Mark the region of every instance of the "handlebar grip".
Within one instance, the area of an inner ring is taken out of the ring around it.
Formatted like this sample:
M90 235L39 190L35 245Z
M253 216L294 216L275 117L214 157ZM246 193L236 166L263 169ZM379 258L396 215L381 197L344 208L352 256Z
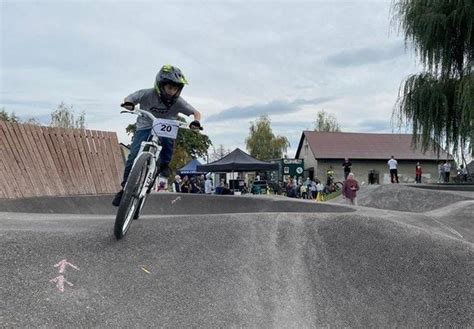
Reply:
M131 102L125 102L120 105L120 106L125 108L130 111L133 111L135 107L135 106L136 105Z

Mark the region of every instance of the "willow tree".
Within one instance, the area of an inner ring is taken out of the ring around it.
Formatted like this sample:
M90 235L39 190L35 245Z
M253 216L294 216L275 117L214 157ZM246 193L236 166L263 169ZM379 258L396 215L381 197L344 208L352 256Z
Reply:
M398 116L400 126L404 122L412 124L413 140L414 145L420 145L423 150L431 148L438 152L441 145L462 155L467 151L474 155L474 74L473 70L474 44L474 4L472 0L396 0L392 6L392 16L399 32L403 32L406 45L411 44L424 67L424 72L410 76L401 84L399 96L393 113Z
M272 131L271 126L271 122L267 115L263 115L254 122L251 122L249 134L245 141L246 147L249 151L250 155L260 160L267 160L281 158L290 145L288 139L283 136L275 136Z

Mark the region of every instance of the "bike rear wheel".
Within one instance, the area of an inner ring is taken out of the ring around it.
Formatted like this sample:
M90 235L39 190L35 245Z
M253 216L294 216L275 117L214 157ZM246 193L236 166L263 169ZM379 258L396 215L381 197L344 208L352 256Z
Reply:
M138 217L143 201L140 195L145 185L149 170L149 165L152 155L148 153L142 153L136 161L128 178L123 194L122 199L117 212L114 229L114 233L117 239L120 239L124 237L129 229L132 221L134 217Z

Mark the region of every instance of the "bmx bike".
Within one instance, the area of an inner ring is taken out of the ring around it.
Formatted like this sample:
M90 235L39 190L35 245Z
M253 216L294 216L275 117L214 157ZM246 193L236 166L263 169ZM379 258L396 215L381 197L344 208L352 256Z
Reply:
M131 225L133 219L138 219L145 202L147 196L151 191L159 172L158 160L161 149L159 142L160 137L176 139L179 129L186 129L187 124L176 120L156 118L152 113L134 107L133 105L127 104L133 110L123 110L119 113L126 113L149 117L153 122L150 138L148 140L141 143L140 149L135 159L127 181L123 191L123 195L117 211L114 228L114 234L117 239L123 238L127 233Z

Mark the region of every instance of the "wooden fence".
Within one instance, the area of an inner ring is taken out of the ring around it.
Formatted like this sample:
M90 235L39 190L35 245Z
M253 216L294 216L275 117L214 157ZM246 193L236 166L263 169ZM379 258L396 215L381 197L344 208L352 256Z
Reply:
M114 193L119 189L124 166L119 144L116 133L92 130L55 128L25 124L16 124L0 120L0 198L17 198L39 196L55 196Z

